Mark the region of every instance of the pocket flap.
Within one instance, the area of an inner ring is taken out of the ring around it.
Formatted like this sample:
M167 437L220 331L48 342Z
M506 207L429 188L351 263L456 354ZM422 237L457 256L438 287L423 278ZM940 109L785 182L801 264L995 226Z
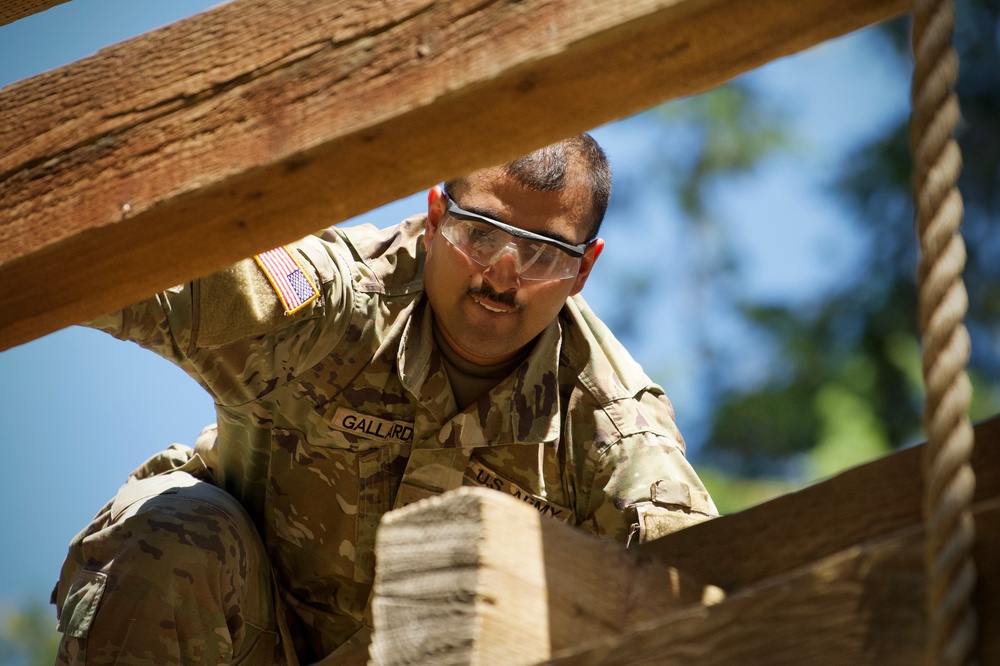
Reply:
M82 570L78 575L68 593L60 615L57 630L63 634L76 638L85 638L88 632L106 587L107 577L104 573L86 570Z

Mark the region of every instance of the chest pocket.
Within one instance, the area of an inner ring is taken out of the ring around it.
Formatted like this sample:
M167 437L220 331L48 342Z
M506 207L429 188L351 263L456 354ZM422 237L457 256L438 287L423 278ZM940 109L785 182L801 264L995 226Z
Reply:
M374 534L379 519L390 507L408 453L409 443L374 439L333 431L328 442L310 443L300 431L275 429L272 433L270 476L265 499L265 541L283 583L300 594L305 593L315 601L327 601L335 596L344 579L371 584L374 571Z

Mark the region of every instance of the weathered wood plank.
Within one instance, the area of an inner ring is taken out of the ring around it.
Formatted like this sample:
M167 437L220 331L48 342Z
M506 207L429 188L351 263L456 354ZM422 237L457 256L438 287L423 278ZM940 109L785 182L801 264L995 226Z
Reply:
M524 0L514 3L483 3L478 0L400 0L395 2L287 0L236 1L106 50L80 62L8 87L0 93L0 350L114 308L472 169L497 163L547 143L675 97L706 90L760 64L908 10L906 0Z
M534 663L552 658L557 665L682 663L704 665L743 663L793 664L919 664L925 641L923 539L919 513L897 521L899 527L877 529L816 558L810 542L783 525L781 534L748 554L739 520L718 519L684 531L715 531L710 547L682 573L668 567L647 548L627 551L618 544L593 539L542 516L510 498L484 489L464 490L386 515L379 532L374 609L375 629L372 656L376 664L419 663ZM973 511L978 531L974 554L979 573L976 601L981 627L981 663L1000 663L1000 499L996 484L995 445L992 454L976 461L987 465ZM747 556L769 560L769 548L787 551L769 574L735 586L724 599L706 605L702 572L738 566ZM794 494L785 498L813 518L803 530L819 535L829 529L829 512ZM877 473L907 461L905 457L893 456L866 466ZM878 518L880 506L871 505L854 521L865 522ZM752 511L731 517L753 523L761 517ZM781 542L788 539L803 549L795 555Z
M382 665L460 663L530 664L550 658L552 651L578 644L582 638L616 635L635 624L661 617L664 613L719 598L719 590L703 586L654 559L639 556L616 543L594 538L539 513L508 495L480 488L464 488L448 495L421 502L385 515L377 534L375 595L372 606L375 623L371 654L374 663Z
M739 588L849 547L921 522L922 475L920 457L924 446L904 450L845 472L795 493L788 494L739 513L694 526L641 546L642 550L681 570L695 573L700 579L728 590ZM976 444L972 462L977 477L975 499L981 501L1000 496L1000 421L999 417L977 425L975 429Z
M69 0L0 0L0 26L11 23L36 13L44 11L54 6L67 2Z
M675 613L612 638L601 639L565 650L548 663L552 666L578 666L660 664L682 663L693 666L727 666L731 664L905 666L922 663L927 626L924 610L923 530L920 526L899 530L879 540L856 545L811 564L765 580L728 596L722 603ZM980 577L976 597L981 637L977 663L1000 664L1000 500L976 504L973 509L979 535L974 554ZM715 554L730 562L729 554L722 550Z

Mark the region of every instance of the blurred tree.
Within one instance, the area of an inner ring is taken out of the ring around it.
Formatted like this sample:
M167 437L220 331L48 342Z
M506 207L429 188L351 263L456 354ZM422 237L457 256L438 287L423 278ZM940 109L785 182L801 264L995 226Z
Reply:
M864 249L854 271L807 304L749 301L738 287L738 247L713 212L712 199L720 182L752 172L774 153L795 148L782 112L741 79L711 92L665 105L647 115L658 118L662 127L649 135L659 151L643 169L641 185L622 178L613 203L623 215L641 216L629 210L632 188L658 182L677 209L668 213L685 221L684 252L693 273L693 289L702 305L682 324L698 337L698 378L710 407L698 465L719 502L729 511L815 478L831 474L921 439L922 384L916 310L916 243L911 202L908 127L905 121L848 155L827 188L847 206L856 221L845 232L860 240ZM967 209L963 230L970 253L965 277L971 300L966 323L974 340L970 372L976 391L971 415L975 421L996 413L1000 398L1000 359L993 352L1000 338L1000 238L991 228L1000 212L1000 43L1000 5L986 0L959 0L955 43L962 62L958 89L964 120L957 134L966 162L960 183ZM655 285L640 260L635 267L625 267L610 324L625 337L642 335L636 328L647 323L633 313L646 310ZM902 73L911 71L908 16L879 26L877 35L891 48L882 49ZM753 339L764 361L754 381L733 380L734 355L748 349L718 336L719 328L739 331L739 337ZM679 146L677 136L695 137Z
M859 222L852 231L865 239L867 249L857 271L807 311L753 303L740 303L741 313L781 351L781 371L772 373L762 387L752 391L725 390L713 416L706 454L732 471L753 475L772 473L778 465L797 455L809 452L808 475L815 478L863 461L883 451L922 439L920 428L923 399L916 325L916 246L910 188L910 163L907 126L904 122L849 156L830 188L853 209ZM972 417L979 420L996 412L1000 361L993 352L1000 330L1000 235L992 231L1000 208L1000 75L998 45L1000 5L984 0L959 0L955 42L962 62L958 89L964 120L957 134L966 163L959 183L967 206L963 231L970 252L965 276L971 302L966 322L974 341L970 372L976 388ZM894 56L909 61L907 18L881 25L882 37L895 46Z
M17 610L5 611L0 615L0 663L15 666L48 666L54 663L58 647L59 635L56 631L56 624L52 607L36 602L32 602Z
M644 114L643 139L658 148L647 155L640 167L617 174L612 209L618 217L630 220L627 243L634 260L604 266L615 274L609 280L616 285L615 300L605 318L620 337L636 341L660 335L648 318L635 313L649 313L661 284L682 283L689 291L690 308L675 317L695 342L696 358L686 374L696 375L708 403L717 409L708 419L715 424L722 403L718 398L730 380L732 354L740 353L719 329L747 328L746 314L735 294L739 293L739 249L713 204L718 186L753 173L771 155L788 150L797 143L785 128L789 125L783 112L741 79L700 95L671 102ZM721 511L730 512L787 491L794 487L787 480L746 478L745 471L724 463L730 452L709 447L698 468ZM773 424L773 432L760 432L758 438L737 437L744 445L737 454L761 461L760 474L773 472L775 457L770 444L787 440L791 429L798 427L797 438L809 438L815 429L809 411L796 404L797 395L790 394L773 401L785 412ZM656 237L662 230L664 218L683 220L682 237L667 241ZM669 210L657 210L651 215L637 207L649 198L650 184L661 191L660 203ZM746 403L736 408L753 411L760 396L748 393ZM684 428L689 438L699 428L689 419ZM662 245L678 249L663 255ZM662 264L658 272L648 270L654 264ZM617 233L614 227L605 230L604 235Z

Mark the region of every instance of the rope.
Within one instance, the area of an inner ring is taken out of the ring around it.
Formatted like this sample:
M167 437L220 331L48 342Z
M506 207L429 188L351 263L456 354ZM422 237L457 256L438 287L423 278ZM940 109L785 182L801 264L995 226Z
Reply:
M972 602L977 577L973 560L974 525L970 509L976 482L970 463L974 437L968 414L972 388L965 371L970 352L970 339L963 322L969 301L961 274L966 261L965 246L959 231L964 207L956 185L961 165L961 153L952 135L959 118L959 106L954 90L959 61L951 43L955 19L953 0L915 0L913 42L915 61L912 92L911 144L914 160L913 185L922 258L918 269L920 325L923 336L923 373L927 392L924 425L928 438L923 462L925 483L923 506L927 535L925 555L929 633L926 656L928 664L973 664L978 622Z

